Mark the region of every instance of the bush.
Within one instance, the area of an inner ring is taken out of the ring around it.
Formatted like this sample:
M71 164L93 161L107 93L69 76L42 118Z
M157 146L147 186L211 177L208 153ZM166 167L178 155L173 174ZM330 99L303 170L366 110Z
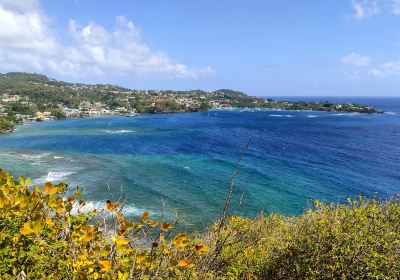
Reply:
M0 132L4 131L8 131L12 129L13 129L14 126L13 123L8 120L4 118L0 117Z
M150 220L148 211L137 221L127 221L119 210L123 207L117 202L106 201L105 210L83 213L82 208L86 202L81 198L81 192L78 188L73 196L65 197L67 185L62 183L54 186L48 182L42 189L36 186L29 188L29 180L20 177L18 182L14 181L10 174L0 171L0 249L0 274L2 279L25 275L30 279L113 279L144 278L161 276L172 278L182 277L189 278L194 266L192 263L208 249L195 240L190 240L186 234L179 234L174 237L170 237L174 224L163 221L159 222Z
M57 119L65 119L66 117L65 113L60 109L58 108L52 108L50 112L52 116L53 116Z
M62 183L54 186L48 182L42 188L30 185L29 181L21 177L16 182L10 174L0 171L0 278L59 279L271 279L398 279L400 268L400 204L397 198L382 202L374 199L365 201L361 196L358 200L351 200L345 205L326 204L316 201L313 208L298 217L289 217L273 214L269 216L262 215L254 219L224 216L202 234L195 234L191 237L183 233L171 234L178 220L172 222L151 220L147 211L136 221L127 221L123 215L123 201L107 201L103 210L82 211L85 202L81 197L81 190L77 188L72 196L66 196L67 185Z
M262 216L256 219L247 219L239 217L232 217L224 229L222 235L226 240L220 257L214 267L233 278L250 279L399 279L400 275L400 206L398 198L383 202L374 199L367 201L361 197L357 200L349 200L348 205L326 204L316 201L314 209L309 209L301 217L286 217L278 215ZM207 238L212 240L216 238L212 235Z

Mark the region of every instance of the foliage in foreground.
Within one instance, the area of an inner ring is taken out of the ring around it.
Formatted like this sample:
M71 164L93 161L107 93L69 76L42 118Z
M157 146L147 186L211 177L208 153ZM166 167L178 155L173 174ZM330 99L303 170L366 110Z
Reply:
M325 204L318 202L300 217L286 217L278 215L261 216L255 219L247 219L238 217L222 218L200 235L192 237L182 233L172 234L176 222L157 221L151 220L148 211L137 221L127 221L123 215L123 203L119 201L108 201L102 211L83 212L84 201L81 197L81 190L77 189L72 197L65 194L67 185L46 183L43 187L29 186L29 181L20 177L17 182L7 173L0 171L0 279L15 277L33 279L144 279L174 278L179 279L329 279L398 279L400 269L400 206L398 198L383 202L375 200L366 201L361 198L344 205Z

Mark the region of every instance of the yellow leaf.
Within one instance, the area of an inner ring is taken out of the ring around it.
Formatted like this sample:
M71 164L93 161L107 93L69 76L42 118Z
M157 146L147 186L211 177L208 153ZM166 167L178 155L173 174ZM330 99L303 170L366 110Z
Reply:
M134 228L135 225L134 222L126 222L125 225L125 229L128 231Z
M46 182L44 186L44 190L46 193L50 193L50 192L52 188L52 183L50 182Z
M23 235L28 235L32 233L34 233L34 232L29 223L25 223L23 227L21 228L20 233Z
M81 254L77 257L79 257L81 261L83 261L87 260L87 256L83 254Z
M64 208L60 206L58 208L57 206L56 212L58 215L62 215L64 212Z
M116 211L115 214L117 219L119 219L123 217L119 211Z
M125 245L129 243L129 241L124 238L120 236L115 240L115 242L117 246L121 246Z
M20 204L22 205L22 202L25 200L25 197L21 196L17 197L16 197L14 201L14 206L16 206ZM20 207L24 208L22 206Z
M1 200L1 208L2 208L7 205L10 204L10 199L7 197L3 197Z
M57 193L61 194L66 190L67 186L65 183L60 183L56 185L55 188Z
M127 272L123 273L119 271L118 272L118 280L124 280L128 279L129 275Z
M139 223L135 224L134 227L135 229L139 229L143 227L143 225Z
M117 203L113 203L109 200L107 200L106 203L107 209L110 211L112 211L118 208L118 204Z
M161 243L162 241L163 246L166 246L165 236L162 236L161 234L160 239Z
M111 262L108 260L104 260L102 261L98 261L98 263L101 269L102 270L107 272L108 271L111 269Z
M42 229L43 227L43 223L42 225L41 221L36 221L38 222L34 222L32 226L32 231L33 229L34 233L39 233Z
M197 254L199 254L209 251L209 247L207 246L199 245L195 245L195 250Z
M173 239L172 243L181 247L184 247L188 245L189 241L189 240L186 234L179 234Z
M179 266L184 267L185 267L191 264L191 262L187 259L183 259L179 261Z
M25 181L23 177L21 176L19 177L20 183L20 184L23 188L25 185Z
M151 222L150 226L152 227L156 227L158 225L158 221L154 221L152 222Z
M143 213L141 220L144 224L145 223L149 216L149 211L148 213L147 211Z
M68 227L67 220L65 219L63 219L62 224L62 228L67 228Z
M146 262L147 258L147 256L143 253L139 254L136 258L136 263L138 264L142 264Z
M165 232L166 232L170 229L173 228L173 225L168 223L162 222L164 223L161 223L160 229Z
M93 239L93 235L91 234L87 234L89 235L85 235L84 240L86 242L88 242L92 240Z
M106 245L106 246L102 248L100 252L101 256L106 257L108 256L111 250L111 247L108 245Z
M51 224L52 226L53 222L51 218L46 218L46 224L50 226Z

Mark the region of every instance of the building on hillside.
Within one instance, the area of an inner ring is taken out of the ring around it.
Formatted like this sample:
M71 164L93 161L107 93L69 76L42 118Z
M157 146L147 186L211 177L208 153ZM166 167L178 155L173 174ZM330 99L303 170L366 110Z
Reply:
M4 102L15 102L20 100L21 98L20 96L16 95L10 95L6 93L4 93L1 100Z
M74 109L66 108L65 107L64 112L67 118L68 117L75 117L80 115L81 113L82 112L78 109Z
M45 119L45 114L42 112L37 112L36 115L36 120L39 121L44 121Z

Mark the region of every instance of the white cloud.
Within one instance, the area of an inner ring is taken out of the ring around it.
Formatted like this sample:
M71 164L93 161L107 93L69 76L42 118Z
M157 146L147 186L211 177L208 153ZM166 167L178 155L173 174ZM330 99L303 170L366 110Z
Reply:
M387 62L380 66L371 70L370 69L370 74L371 74L378 77L397 76L400 76L400 60L396 61L391 61Z
M341 58L341 61L343 64L355 66L368 66L370 62L370 58L368 56L364 56L358 53L353 52Z
M391 0L389 5L392 13L396 15L400 15L400 0Z
M353 9L353 13L352 18L359 19L366 19L371 17L380 13L381 10L379 5L377 1L373 0L352 0L351 3Z
M0 47L2 51L25 52L29 54L42 54L40 55L54 54L57 49L57 44L54 40L52 35L47 25L48 21L44 14L41 13L39 7L39 3L33 0L18 1L0 0Z
M400 0L351 0L351 5L353 10L353 14L348 17L354 19L367 19L373 16L377 15L382 12L389 12L395 15L400 15Z
M152 50L147 44L142 41L140 31L132 22L124 17L117 17L114 28L109 29L91 22L84 26L75 21L71 20L69 24L69 32L74 42L67 46L58 40L50 21L43 11L38 0L0 0L0 70L5 71L17 70L46 72L51 71L65 75L74 76L83 76L117 74L140 75L160 75L170 77L193 78L214 73L213 69L209 67L202 69L193 68L173 61L164 52Z

